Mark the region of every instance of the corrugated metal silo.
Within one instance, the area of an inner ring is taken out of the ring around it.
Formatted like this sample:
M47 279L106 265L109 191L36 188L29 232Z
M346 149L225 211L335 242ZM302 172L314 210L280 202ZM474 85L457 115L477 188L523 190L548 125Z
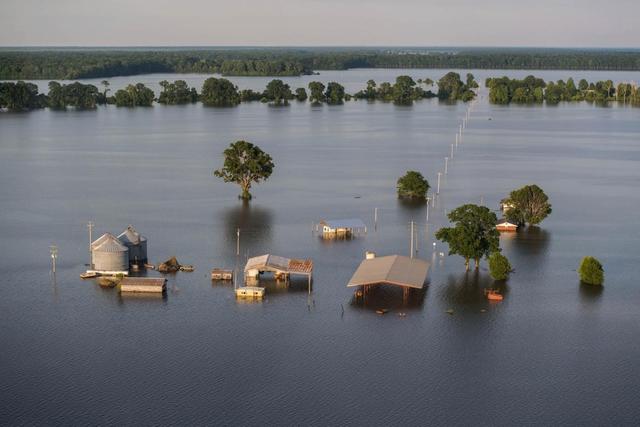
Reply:
M135 230L134 226L130 225L117 237L129 250L129 260L131 264L135 263L137 264L147 262L147 239Z
M122 244L120 240L110 233L105 234L92 243L92 258L93 270L105 272L127 272L129 269L129 250L126 246Z

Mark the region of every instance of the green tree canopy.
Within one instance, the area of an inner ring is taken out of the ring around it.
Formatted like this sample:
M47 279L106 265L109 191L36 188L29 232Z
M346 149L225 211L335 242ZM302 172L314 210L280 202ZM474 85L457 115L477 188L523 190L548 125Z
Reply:
M508 278L509 274L512 270L511 264L509 262L506 256L502 255L500 252L492 252L488 259L490 276L496 280L504 280Z
M596 258L589 256L585 256L582 260L578 269L578 273L581 281L584 283L592 285L601 285L604 281L604 270L602 264Z
M118 90L115 94L115 103L118 107L122 106L132 107L137 106L152 106L155 96L153 91L141 83L134 84L136 85L130 84L124 89Z
M308 85L310 92L309 99L310 97L310 102L315 103L320 103L324 102L325 98L324 94L325 86L322 82L312 81Z
M470 87L462 81L459 74L454 72L449 72L438 81L438 98L445 100L455 100L470 101L475 97L475 93L473 92L472 87ZM475 83L472 75L468 75L468 83Z
M442 228L436 232L436 238L449 244L449 255L456 254L462 256L465 260L465 267L468 272L470 259L474 259L476 270L479 266L479 262L482 257L489 256L491 253L500 251L499 246L499 234L495 226L497 219L496 215L486 207L472 204L465 204L451 211L448 215L449 220L455 225L451 227Z
M522 225L529 224L535 225L540 223L552 212L552 208L547 196L541 188L536 185L527 185L519 189L512 191L506 201L514 206L505 213L508 220L522 226Z
M306 88L297 88L295 91L295 96L298 101L305 101L308 97L307 93L305 89Z
M251 199L250 189L253 183L258 183L268 179L272 173L275 166L270 155L261 150L259 147L246 141L241 140L231 144L228 148L224 150L224 163L222 168L214 171L214 175L221 178L226 182L234 182L241 186L242 192L240 197L245 200Z
M264 94L265 97L270 100L276 105L288 105L288 100L293 98L293 96L289 85L284 83L281 79L274 79L269 82L266 87Z
M172 83L164 80L159 83L163 90L162 90L158 99L158 102L162 104L184 104L197 102L198 98L197 92L195 88L189 88L188 84L183 80L177 80Z
M336 82L329 82L325 94L325 99L328 104L342 104L344 100L345 96L345 91L344 87L340 84Z
M230 81L224 78L216 78L212 77L207 79L206 79L203 85L200 98L203 104L207 106L215 106L219 107L234 106L240 103L240 95L236 86Z
M405 175L399 178L397 182L397 189L398 197L414 199L425 199L428 191L430 187L427 181L419 171L407 171Z

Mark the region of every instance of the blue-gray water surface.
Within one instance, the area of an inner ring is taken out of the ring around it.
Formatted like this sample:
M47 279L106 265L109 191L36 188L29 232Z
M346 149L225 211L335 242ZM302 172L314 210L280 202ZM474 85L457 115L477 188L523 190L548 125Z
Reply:
M468 105L425 100L408 107L358 101L330 107L298 103L280 109L255 102L224 110L193 105L127 109L110 106L91 111L0 113L0 234L2 238L0 317L0 424L7 425L337 425L523 425L635 425L640 417L640 288L637 283L640 197L640 109L572 102L554 106L494 106L487 103L485 89L441 184L441 193L426 225L426 206L399 202L395 194L396 179L408 169L420 170L434 187ZM504 286L504 302L488 303L482 289L493 286L484 260L479 271L465 273L463 261L433 239L433 231L446 224L446 212L463 203L483 203L495 210L510 190L532 182L540 185L550 197L554 213L540 225L501 237L501 247L516 270ZM86 220L96 222L95 234L121 231L130 222L148 238L150 261L157 263L175 254L181 262L195 265L196 272L169 275L166 297L125 296L78 277L88 260ZM409 254L409 221L418 225L418 256L433 262L426 291L403 303L401 294L383 288L363 306L345 286L367 249L380 254ZM208 273L212 267L242 268L247 257L266 253L314 259L313 294L308 298L305 279L287 288L269 280L264 302L236 301L232 284L211 282ZM253 188L254 199L246 206L237 199L238 187L211 176L222 163L221 150L238 138L254 142L273 156L277 167L270 180ZM346 241L324 241L312 232L312 223L324 218L361 218L370 226L366 236ZM580 284L575 270L583 255L597 256L604 264L607 280L601 289ZM357 89L375 72L376 80L392 80L401 70L358 70L332 73L331 78ZM639 73L590 73L592 79L638 80ZM59 246L57 274L50 275L50 244ZM261 88L268 79L236 79L241 87ZM566 78L579 72L535 72L546 79ZM443 70L410 70L414 77L439 77ZM237 227L241 229L241 256L235 256ZM122 77L113 87L151 76ZM529 72L485 71L486 75L521 75ZM392 309L386 315L375 314L378 308ZM377 230L373 225L374 209L378 208Z

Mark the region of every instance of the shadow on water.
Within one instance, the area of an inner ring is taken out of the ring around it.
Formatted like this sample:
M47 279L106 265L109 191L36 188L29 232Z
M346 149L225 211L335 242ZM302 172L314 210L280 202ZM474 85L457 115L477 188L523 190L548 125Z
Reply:
M489 302L485 294L485 289L491 288L506 296L509 290L507 283L504 281L495 281L487 274L474 269L470 271L457 275L449 275L446 284L442 289L441 297L446 304L469 308L480 309L485 308Z
M403 291L401 287L385 285L379 286L372 286L366 296L357 295L358 290L354 289L354 293L350 301L350 305L355 308L373 311L384 309L400 312L404 311L421 309L424 304L428 288L428 284L422 289L411 289L406 300L403 297Z
M548 231L536 226L528 226L516 232L511 240L511 245L513 249L518 255L525 256L535 256L546 255L548 250L551 237L550 233Z
M242 254L246 251L251 255L266 245L271 238L272 220L272 214L270 210L254 205L247 201L239 201L238 204L225 210L223 214L225 230L225 240L228 242L234 242L233 251L235 254L235 244L237 236L237 229L240 229L240 237Z
M579 286L579 290L580 300L583 305L594 305L598 304L600 300L604 290L604 286L591 285L584 283L580 282Z

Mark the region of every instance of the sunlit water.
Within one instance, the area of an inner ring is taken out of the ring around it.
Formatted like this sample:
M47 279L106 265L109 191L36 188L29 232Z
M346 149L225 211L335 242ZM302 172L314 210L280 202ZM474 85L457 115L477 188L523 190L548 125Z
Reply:
M42 110L23 114L0 113L0 233L2 237L0 319L0 423L5 424L111 424L390 425L635 424L640 416L636 398L640 392L640 289L637 283L640 197L640 109L573 104L555 106L490 106L484 98L475 108L464 139L441 182L441 196L430 214L427 234L425 206L400 203L395 197L395 182L407 169L421 170L434 187L467 106L427 100L405 108L382 103L351 102L341 106L311 106L306 102L279 109L255 102L230 109L205 108L197 105L127 109L110 106L87 112ZM540 184L551 198L554 213L540 225L503 238L500 244L516 270L504 287L505 301L491 305L482 290L493 285L483 261L480 271L465 274L461 258L440 256L447 249L440 243L433 249L433 230L446 224L444 213L463 203L483 203L494 209L509 191L528 183ZM121 231L130 222L149 239L150 260L156 263L172 255L197 267L195 272L170 275L165 298L123 296L78 277L88 259L86 220L96 222L96 233ZM345 286L367 249L383 254L409 254L409 222L414 220L419 230L418 255L434 263L426 290L403 305L401 294L383 289L363 307ZM212 283L207 274L212 267L242 268L247 257L268 252L289 257L310 257L315 262L313 292L308 298L305 279L286 288L269 281L266 300L248 304L235 300L232 284ZM240 138L255 142L273 156L277 167L270 181L253 188L254 199L245 207L237 198L238 188L211 176L227 144ZM312 223L323 218L360 217L370 226L366 236L348 241L324 241L312 233ZM356 91L370 78L391 81L402 70L357 70L291 79L299 82L328 75ZM606 284L600 291L580 285L575 270L583 255L597 256L606 268ZM638 80L639 73L582 73L591 79ZM128 83L183 76L138 76L111 80L114 88ZM57 275L50 276L49 247L59 246ZM262 88L268 79L233 79L242 87ZM583 77L580 72L535 72L545 78ZM442 70L409 71L415 77L440 77ZM235 257L236 228L241 228L241 256ZM487 75L525 75L529 72L483 71ZM376 314L376 308L391 308L385 316ZM378 208L377 231L373 224L374 208Z

